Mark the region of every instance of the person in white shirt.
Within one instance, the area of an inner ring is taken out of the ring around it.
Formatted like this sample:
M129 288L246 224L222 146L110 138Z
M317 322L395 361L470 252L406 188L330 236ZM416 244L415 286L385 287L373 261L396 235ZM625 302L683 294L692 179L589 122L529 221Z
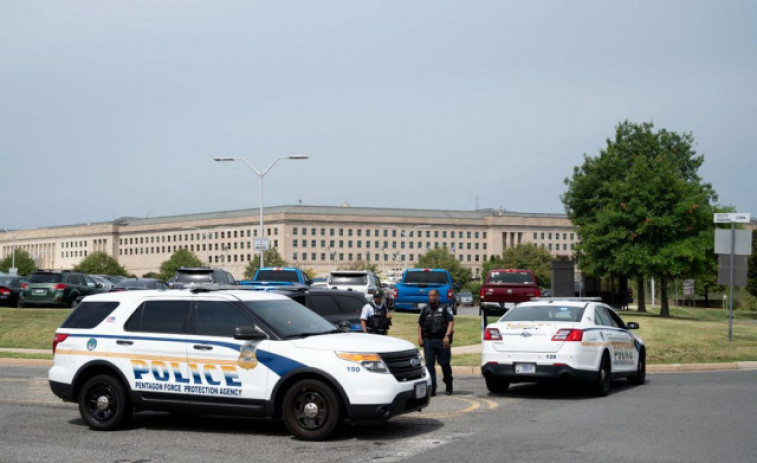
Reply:
M384 294L382 289L376 289L373 296L373 301L367 303L363 308L361 314L361 323L363 332L369 333L386 335L391 324L391 314L383 302L384 298Z

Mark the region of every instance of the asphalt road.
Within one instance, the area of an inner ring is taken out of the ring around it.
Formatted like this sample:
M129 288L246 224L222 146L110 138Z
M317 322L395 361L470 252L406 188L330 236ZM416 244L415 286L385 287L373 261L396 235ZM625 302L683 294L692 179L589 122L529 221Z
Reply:
M293 440L281 423L234 418L204 417L158 413L138 413L129 428L115 432L92 432L80 419L76 405L61 402L48 391L45 366L0 366L0 462L151 462L176 461L273 462L292 461L325 462L403 461L424 462L580 461L585 462L754 462L757 454L757 371L660 374L649 375L647 385L633 388L622 381L615 382L609 398L591 398L580 387L514 386L507 395L490 395L479 376L457 377L455 395L438 397L423 412L395 418L380 426L347 427L332 441L312 443Z

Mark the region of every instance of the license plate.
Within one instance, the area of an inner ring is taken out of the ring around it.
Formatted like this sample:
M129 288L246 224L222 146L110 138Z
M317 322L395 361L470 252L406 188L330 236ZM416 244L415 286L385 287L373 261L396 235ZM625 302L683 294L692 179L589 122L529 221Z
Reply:
M44 289L35 289L33 292L33 294L46 294L46 290Z
M515 373L518 374L534 374L536 371L536 364L532 363L516 363L515 366Z
M416 399L421 399L427 396L427 384L424 382L422 382L420 383L415 384L414 389L414 394Z

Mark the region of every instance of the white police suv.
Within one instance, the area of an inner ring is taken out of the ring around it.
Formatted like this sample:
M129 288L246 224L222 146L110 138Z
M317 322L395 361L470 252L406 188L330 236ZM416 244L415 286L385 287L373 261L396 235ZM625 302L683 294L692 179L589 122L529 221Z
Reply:
M534 298L533 301L521 303L501 317L497 322L490 324L485 328L482 346L482 372L489 390L495 393L506 392L510 383L529 382L558 379L565 380L581 380L589 382L596 394L602 396L609 393L611 379L625 377L633 384L644 384L646 372L646 349L641 339L629 330L638 329L638 323L624 323L612 308L600 302L598 298L568 298L564 299Z
M125 424L134 411L153 410L242 415L282 419L295 437L307 440L327 439L340 422L374 422L427 407L430 377L415 346L407 341L384 336L341 332L325 319L283 295L252 290L193 290L137 291L101 294L85 298L57 329L53 342L54 364L49 373L50 388L61 399L78 403L81 416L95 430L110 430Z

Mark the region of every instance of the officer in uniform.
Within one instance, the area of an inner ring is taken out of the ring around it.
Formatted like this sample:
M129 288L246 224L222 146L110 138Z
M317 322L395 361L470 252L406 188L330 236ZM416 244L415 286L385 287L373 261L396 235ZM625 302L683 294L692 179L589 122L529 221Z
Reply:
M363 331L367 333L386 335L391 324L391 315L383 302L384 294L382 289L376 289L373 295L374 299L363 307L361 314L361 323Z
M422 309L419 319L418 332L419 345L423 347L426 366L431 376L432 382L431 396L435 396L437 383L436 378L435 363L437 360L441 367L447 395L451 395L453 391L452 384L452 373L450 364L451 356L451 346L454 323L452 310L445 305L439 303L439 290L432 289L428 293L429 304Z

